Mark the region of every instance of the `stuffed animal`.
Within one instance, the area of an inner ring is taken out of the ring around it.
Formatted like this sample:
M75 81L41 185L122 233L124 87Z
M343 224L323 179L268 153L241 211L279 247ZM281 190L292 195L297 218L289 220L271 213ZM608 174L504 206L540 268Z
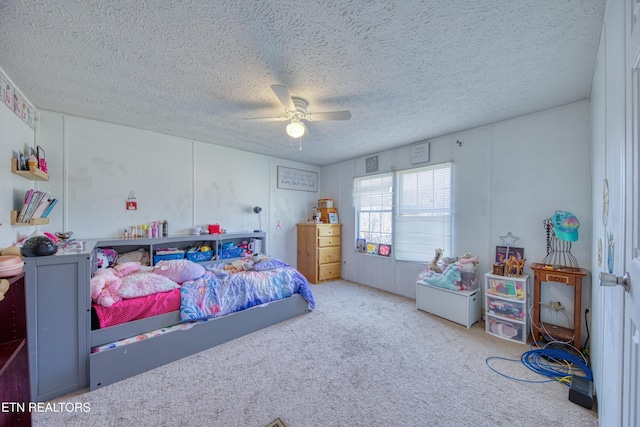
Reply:
M119 295L119 291L121 284L121 279L114 272L113 268L105 268L107 269L97 270L90 281L90 289L92 301L105 307L109 307L123 298Z
M118 264L112 267L115 275L121 278L127 275L135 273L141 270L141 266L139 262L125 262L127 263Z
M445 250L438 248L435 251L435 255L433 259L429 264L428 266L430 271L437 273L442 273L442 269L440 268L438 264L441 259Z
M472 257L470 253L466 252L463 256L459 257L458 262L461 264L466 264L471 263L475 265L479 264L478 257L479 256L474 256Z
M442 262L446 265L452 264L458 261L459 258L457 257L443 257L442 260Z
M461 287L456 283L459 283L461 279L461 275L460 273L459 266L453 264L442 273L432 273L423 279L426 283L430 285L452 290L459 291Z

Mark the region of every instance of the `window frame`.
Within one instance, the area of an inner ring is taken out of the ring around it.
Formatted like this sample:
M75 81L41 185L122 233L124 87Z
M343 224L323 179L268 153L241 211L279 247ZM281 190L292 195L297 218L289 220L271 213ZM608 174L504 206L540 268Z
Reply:
M392 255L397 261L416 262L427 262L432 259L436 248L444 249L446 253L452 253L453 237L453 162L445 162L379 174L355 177L353 183L353 200L355 211L355 228L356 240L354 244L356 252L360 252L358 248L358 239L366 238L366 243L388 244L393 248ZM405 202L407 195L403 193L406 189L405 177L414 174L430 173L434 174L441 170L447 170L444 183L438 183L435 176L430 191L443 199L439 202L432 200L428 206L420 201L421 192L420 181L416 182L416 191L413 196L415 203L408 206ZM381 190L373 185L367 190L362 188L362 183L381 178L390 180L390 196L390 204L381 209L362 210L362 199ZM390 231L371 231L371 222L368 223L366 231L362 229L362 212L390 214ZM371 233L381 233L391 235L386 241L381 241L382 234L370 240ZM438 229L437 221L441 221L442 229ZM406 235L401 234L406 230ZM430 227L429 222L434 223Z

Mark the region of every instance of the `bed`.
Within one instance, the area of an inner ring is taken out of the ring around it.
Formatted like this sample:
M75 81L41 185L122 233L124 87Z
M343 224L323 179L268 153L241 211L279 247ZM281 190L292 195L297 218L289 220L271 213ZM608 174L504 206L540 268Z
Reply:
M289 319L312 310L315 305L308 281L293 267L274 259L265 259L247 272L242 267L242 263L206 265L201 276L182 282L178 288L139 297L124 299L106 307L94 303L92 307L93 328L90 333L89 388L93 390L199 352L230 340Z

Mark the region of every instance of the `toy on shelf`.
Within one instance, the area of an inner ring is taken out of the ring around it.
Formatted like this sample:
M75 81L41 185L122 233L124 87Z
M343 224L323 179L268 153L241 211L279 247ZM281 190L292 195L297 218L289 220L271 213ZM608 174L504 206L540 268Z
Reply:
M477 256L473 256L468 252L458 257L443 257L444 249L436 249L435 257L432 261L428 263L427 268L418 275L417 280L427 284L444 288L456 291L462 290L467 291L476 289L479 285L476 275L477 266L479 261Z
M525 265L526 259L518 259L516 256L512 255L504 262L505 267L504 274L510 277L522 277L524 265Z
M501 263L497 262L493 264L492 269L492 274L504 276L505 269L505 265Z
M456 265L452 264L442 273L430 272L423 278L424 282L430 285L452 290L457 291L461 289L459 283L461 280L460 268Z
M433 259L429 264L428 266L430 271L434 272L435 273L441 273L443 272L439 265L440 262L443 256L444 250L439 248L438 247L435 251L435 255Z

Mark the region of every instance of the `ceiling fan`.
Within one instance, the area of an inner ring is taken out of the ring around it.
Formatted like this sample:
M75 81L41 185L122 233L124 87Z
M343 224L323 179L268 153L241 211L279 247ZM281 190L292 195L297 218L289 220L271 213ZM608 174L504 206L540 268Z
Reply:
M293 138L300 138L308 131L303 121L349 120L352 114L348 111L340 111L313 113L307 113L307 101L298 97L292 97L289 91L285 86L275 84L270 86L285 109L285 115L277 117L253 118L248 118L244 120L265 121L290 121L286 128L287 134Z

